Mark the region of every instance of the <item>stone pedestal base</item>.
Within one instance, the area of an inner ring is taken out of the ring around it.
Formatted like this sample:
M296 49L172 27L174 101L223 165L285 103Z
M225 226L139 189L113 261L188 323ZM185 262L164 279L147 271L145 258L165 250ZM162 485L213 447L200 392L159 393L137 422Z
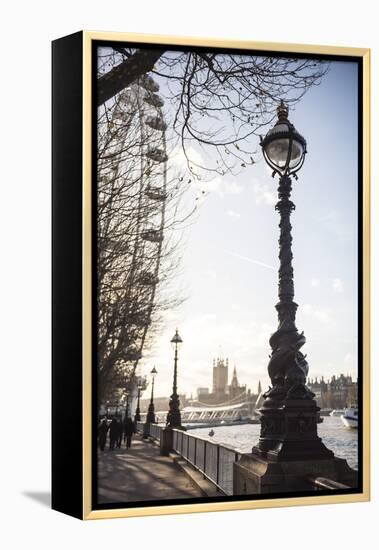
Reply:
M357 487L357 472L349 467L346 461L335 457L315 460L283 460L279 461L263 459L253 454L246 454L234 465L233 478L233 495L280 494L288 492L308 491L312 490L312 485L306 478L313 477L323 477L351 487Z
M300 461L333 459L334 455L332 451L327 448L317 434L317 425L320 421L319 413L320 409L313 399L294 399L277 402L268 398L259 412L261 416L261 431L259 441L252 451L257 457L272 461L293 460Z
M173 447L173 432L171 428L167 427L161 430L160 435L160 454L164 456L168 456L171 451L172 453Z

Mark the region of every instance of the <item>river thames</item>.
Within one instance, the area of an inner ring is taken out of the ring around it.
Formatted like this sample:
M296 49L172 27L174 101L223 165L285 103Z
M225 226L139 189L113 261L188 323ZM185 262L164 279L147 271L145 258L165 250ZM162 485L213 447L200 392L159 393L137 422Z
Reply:
M331 449L339 458L344 458L352 468L358 469L358 430L350 429L344 426L339 417L323 417L323 422L318 425L318 433L327 447ZM215 443L224 444L235 448L244 453L251 452L251 449L259 438L260 424L244 424L246 425L226 426L221 426L213 427L214 435L209 437L210 428L199 428L190 430L191 434L200 436L209 440Z

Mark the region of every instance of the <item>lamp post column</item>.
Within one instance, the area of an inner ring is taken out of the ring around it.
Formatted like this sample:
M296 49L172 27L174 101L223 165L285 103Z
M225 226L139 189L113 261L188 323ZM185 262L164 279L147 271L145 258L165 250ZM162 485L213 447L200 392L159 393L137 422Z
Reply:
M151 372L152 377L151 396L150 402L146 419L146 423L156 423L155 411L154 402L154 388L155 376L157 372L154 366Z
M182 341L177 329L175 334L171 341L174 348L174 366L173 385L173 389L171 397L170 395L169 409L167 417L167 426L171 428L182 428L181 423L180 402L179 397L177 391L177 381L178 359L178 348Z
M183 341L178 332L178 330L176 330L175 334L171 340L171 344L174 350L174 365L173 384L172 393L170 397L169 406L166 422L166 427L161 431L160 448L160 453L163 455L168 455L173 448L174 442L174 433L173 429L186 430L181 424L180 402L177 387L178 361L178 350Z
M292 188L291 178L288 176L282 176L279 183L278 192L279 200L274 208L280 213L280 221L279 226L280 230L279 245L279 257L280 263L279 272L278 293L279 301L276 307L278 314L279 326L286 321L290 324L293 330L296 330L295 321L296 311L298 306L294 301L294 276L292 264L293 255L292 252L292 239L290 217L293 210L295 210L295 205L290 199Z
M300 349L306 341L303 333L299 334L296 325L296 313L298 305L294 301L294 274L292 264L292 240L290 216L295 207L294 203L290 199L292 187L291 178L284 174L280 179L278 190L279 199L275 207L280 215L279 230L280 228L279 246L278 296L279 300L275 307L278 313L278 329L271 337L269 342L272 350L268 367L268 371L273 387L265 396L277 400L293 397L300 398L312 398L313 394L305 386L308 369L308 365Z
M264 395L265 400L261 409L261 429L259 442L253 449L252 453L275 460L284 459L320 458L333 457L333 452L326 448L317 434L317 425L319 421L319 409L312 393L305 385L309 368L305 356L300 350L306 341L304 333L299 333L295 323L296 317L297 305L294 301L294 282L292 262L292 240L290 216L296 205L290 200L292 185L289 175L281 175L278 191L279 199L275 208L280 214L279 261L278 301L276 308L278 315L278 328L269 341L272 350L268 366L268 372L272 386Z
M139 422L141 420L140 413L140 402L141 388L142 387L138 386L137 391L137 405L135 415L135 422Z

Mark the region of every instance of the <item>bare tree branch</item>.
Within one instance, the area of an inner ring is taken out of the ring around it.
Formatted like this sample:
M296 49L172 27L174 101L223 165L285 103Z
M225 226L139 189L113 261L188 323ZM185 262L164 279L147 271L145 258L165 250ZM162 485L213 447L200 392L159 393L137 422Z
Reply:
M154 65L163 53L163 50L156 48L154 49L144 49L138 50L131 56L126 59L106 73L101 76L98 82L97 93L97 105L101 105L138 79L139 77L152 70Z

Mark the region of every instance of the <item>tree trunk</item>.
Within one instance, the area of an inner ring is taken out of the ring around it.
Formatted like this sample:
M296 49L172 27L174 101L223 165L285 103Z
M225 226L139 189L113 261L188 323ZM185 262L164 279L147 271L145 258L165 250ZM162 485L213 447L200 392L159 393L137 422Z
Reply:
M134 82L138 78L153 69L154 65L164 52L163 49L156 48L154 49L148 49L138 50L131 56L115 67L107 73L99 78L97 85L97 105L100 106L119 92Z

